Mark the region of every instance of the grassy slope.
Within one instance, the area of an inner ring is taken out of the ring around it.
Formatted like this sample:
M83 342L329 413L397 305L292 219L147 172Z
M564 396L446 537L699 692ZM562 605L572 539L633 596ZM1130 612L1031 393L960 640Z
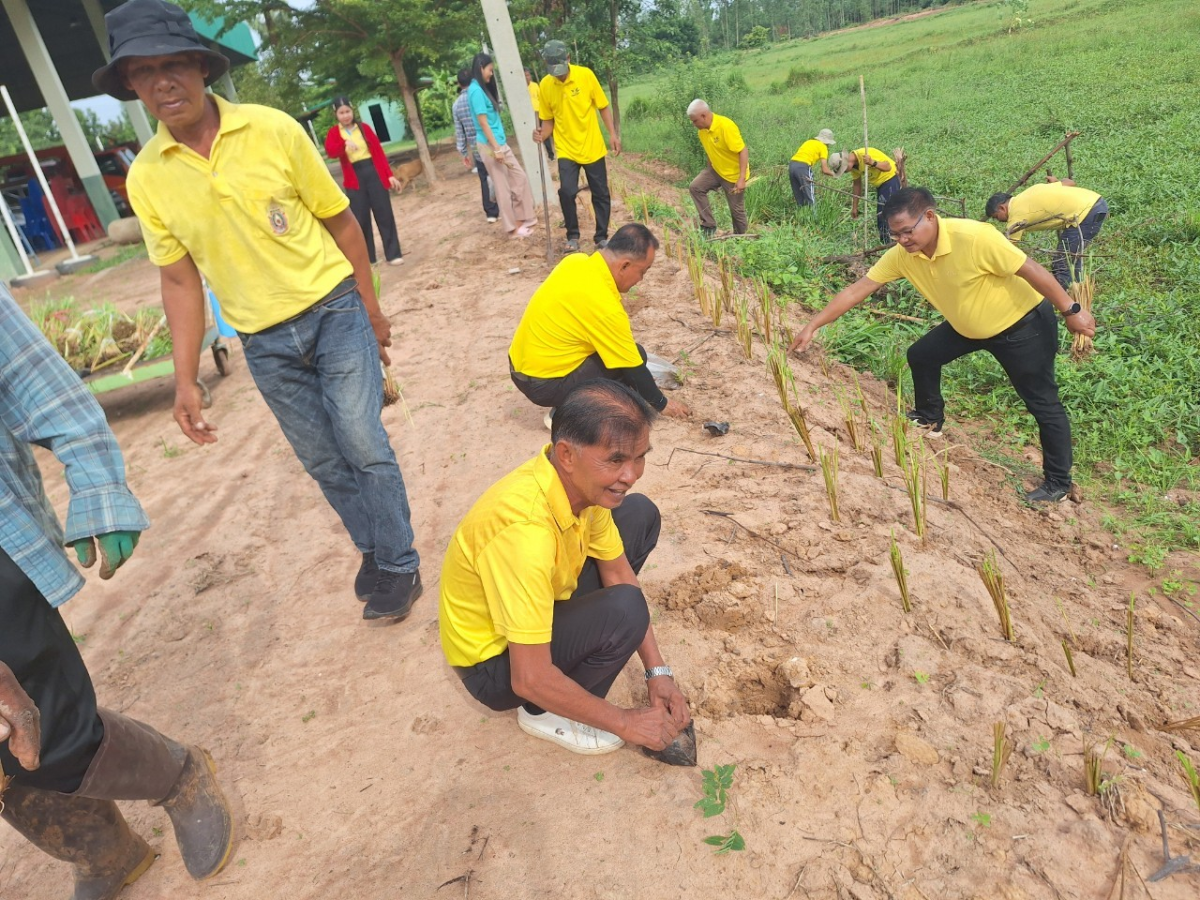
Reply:
M1200 184L1191 169L1200 116L1191 83L1200 66L1200 6L1191 0L1128 0L1120 5L1094 0L1034 1L1035 25L1008 35L998 4L983 4L884 27L864 29L706 61L703 69L742 76L718 108L738 120L760 172L787 160L799 142L822 127L832 127L844 147L862 144L858 74L866 75L872 145L907 148L910 184L925 184L939 194L967 198L969 215L979 215L990 192L1005 188L1070 129L1085 133L1075 144L1076 178L1107 197L1113 216L1095 247L1100 325L1096 357L1078 366L1063 359L1059 374L1076 429L1077 454L1084 473L1131 505L1151 564L1166 546L1200 547L1200 505L1180 506L1162 493L1176 488L1200 489L1195 461L1200 452L1200 253ZM842 198L830 200L815 221L782 222L744 258L745 270L764 274L782 293L811 302L844 282L844 276L814 263L812 256L853 247ZM683 113L668 116L662 98L688 95L687 81L705 77L676 71L624 89L625 109L638 96L651 104L651 114L626 117L625 145L691 168L696 150ZM1030 420L991 359L980 354L947 370L947 393L952 415L986 415L1015 446L1035 438ZM837 353L883 374L897 363L897 354L919 330L854 312L824 335ZM791 215L786 180L775 174L758 187L761 222ZM886 301L892 308L929 315L920 303L905 292ZM792 67L810 82L799 88L780 88ZM1052 165L1057 175L1066 173L1061 154ZM1032 243L1049 245L1051 232ZM1130 479L1154 490L1131 487Z

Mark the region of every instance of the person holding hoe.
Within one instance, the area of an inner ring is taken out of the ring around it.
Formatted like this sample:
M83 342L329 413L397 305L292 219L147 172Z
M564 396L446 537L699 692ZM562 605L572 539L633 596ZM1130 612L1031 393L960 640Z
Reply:
M157 852L131 829L114 801L143 799L167 811L187 872L198 880L212 877L225 866L233 846L232 814L215 777L215 765L205 749L175 742L144 723L98 706L93 683L77 646L58 609L85 585L63 548L70 546L84 568L100 562L99 577L109 579L131 557L149 520L126 484L123 457L98 402L54 348L26 317L6 289L0 285L0 816L38 848L73 867L75 900L110 900L152 866ZM49 449L63 465L70 498L64 530L46 496L32 446Z
M472 697L493 711L517 710L517 725L528 734L582 755L615 752L627 741L657 752L672 744L691 721L688 705L660 651L637 575L657 543L661 522L657 507L644 495L629 493L644 471L655 413L633 390L613 380L597 380L580 385L563 403L554 419L550 444L487 490L463 519L452 537L442 568L439 628L444 655ZM604 699L635 651L644 665L648 705L624 709Z
M164 307L173 341L176 388L175 419L186 436L199 445L217 441L216 428L204 419L197 375L205 308L201 272L221 299L223 316L238 331L250 373L296 454L340 518L362 559L353 585L367 619L405 619L422 590L405 485L381 418L383 391L381 364L390 363L391 325L378 306L363 232L319 153L300 125L285 113L264 106L232 104L204 89L228 70L229 60L201 43L186 12L164 0L130 0L106 14L112 61L92 75L94 87L121 100L140 99L159 122L157 134L139 153L128 175L129 198L140 222L150 260L160 269Z
M1093 336L1096 325L1091 314L1072 301L1052 275L984 222L938 217L932 193L920 187L900 189L882 210L895 243L860 280L843 289L800 330L788 350L805 351L820 328L839 318L885 284L905 277L946 319L910 346L907 355L914 386L914 408L907 417L931 438L940 437L945 419L940 377L944 366L967 354L985 350L998 361L1038 425L1043 455L1044 482L1024 495L1029 503L1058 502L1067 498L1071 489L1072 450L1070 421L1061 401L1055 377L1055 360L1058 348L1058 311L1070 333Z

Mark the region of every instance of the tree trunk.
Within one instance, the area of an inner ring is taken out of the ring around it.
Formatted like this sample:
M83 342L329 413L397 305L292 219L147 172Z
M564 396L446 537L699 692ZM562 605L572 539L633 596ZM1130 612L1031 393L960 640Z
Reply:
M394 51L390 57L403 100L409 127L416 142L419 156L427 182L431 185L435 184L438 180L419 113L415 92L410 84L403 65L403 51Z

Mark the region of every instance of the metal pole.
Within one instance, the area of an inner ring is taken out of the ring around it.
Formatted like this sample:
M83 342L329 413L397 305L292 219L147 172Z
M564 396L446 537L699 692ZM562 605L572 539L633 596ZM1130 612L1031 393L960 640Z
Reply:
M72 261L80 258L71 239L68 229L55 199L51 191L42 169L18 115L6 85L0 85L0 94L10 115L48 203L59 226L65 243L71 255Z
M7 202L0 196L0 208L6 228L21 259L25 268L26 276L32 276L34 272L31 266L19 233L9 211Z

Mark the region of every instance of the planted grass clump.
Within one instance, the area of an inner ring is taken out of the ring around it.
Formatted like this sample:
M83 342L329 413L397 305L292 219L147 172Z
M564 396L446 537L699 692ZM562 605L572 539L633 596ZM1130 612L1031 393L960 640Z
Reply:
M735 308L736 326L739 345L744 358L748 361L753 358L753 345L754 327L751 319L748 298L742 293L738 298Z
M836 446L827 454L822 446L819 450L819 459L825 485L832 520L836 523L840 523L840 517L838 503L838 450Z
M859 433L856 410L852 402L840 388L834 388L843 415L843 419L851 445L855 451L862 451L862 441Z
M131 316L119 312L113 304L104 304L94 309L80 310L71 298L33 306L29 317L72 368L81 375L86 375L126 361L144 359L155 359L171 355L172 343L162 310L157 308L143 308Z
M915 445L909 445L907 454L900 464L906 491L910 500L910 504L914 517L914 530L918 537L925 539L927 528L927 475L922 460L923 446L919 438Z
M1090 796L1096 796L1101 792L1105 783L1103 768L1103 762L1114 740L1110 737L1105 744L1103 750L1098 753L1096 744L1084 744L1084 767L1085 791Z
M1090 312L1093 305L1095 286L1094 280L1089 273L1080 281L1071 284L1068 293L1073 301L1079 303L1083 310ZM1084 359L1094 353L1094 342L1092 338L1079 334L1075 334L1072 341L1072 358L1077 361Z
M991 785L994 789L999 786L1003 771L1013 750L1013 744L1006 736L1006 726L1004 722L996 722L993 727L994 737L994 744L991 774Z
M980 576L995 606L1000 622L1002 634L1007 641L1012 642L1014 638L1014 632L1008 600L1005 589L1003 575L994 549L984 559L979 569Z
M904 565L901 549L896 541L893 531L890 542L889 555L892 569L896 579L902 602L902 607L905 613L911 612L911 604L907 580L908 573Z
M880 478L884 478L883 467L883 456L886 443L886 437L882 428L877 421L871 419L868 424L871 446L870 446L873 468L875 475Z

